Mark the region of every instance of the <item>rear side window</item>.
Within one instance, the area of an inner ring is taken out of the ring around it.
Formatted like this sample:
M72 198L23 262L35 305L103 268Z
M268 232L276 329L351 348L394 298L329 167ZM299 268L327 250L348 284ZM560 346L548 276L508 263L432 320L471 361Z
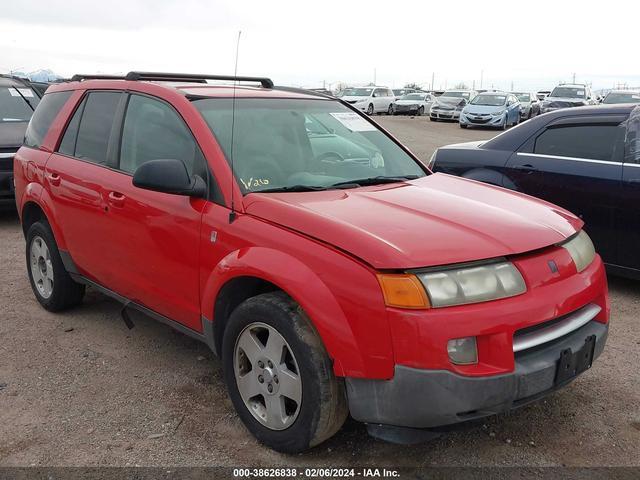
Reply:
M26 131L25 136L24 145L30 147L35 148L39 148L55 118L65 103L70 98L72 91L59 92L46 94L39 103L31 119Z
M132 95L128 103L122 134L119 169L132 174L140 165L151 160L162 159L174 159L183 161L191 173L198 173L194 169L194 165L200 165L202 156L194 138L182 119L171 106L161 101L149 97L138 95Z
M616 125L581 125L549 128L537 138L535 142L534 153L558 156L608 161L617 160L614 156L616 145L620 140L620 127Z
M77 109L66 130L59 149L60 153L72 156L95 163L102 164L107 164L107 154L116 112L121 96L120 92L100 92L90 92Z

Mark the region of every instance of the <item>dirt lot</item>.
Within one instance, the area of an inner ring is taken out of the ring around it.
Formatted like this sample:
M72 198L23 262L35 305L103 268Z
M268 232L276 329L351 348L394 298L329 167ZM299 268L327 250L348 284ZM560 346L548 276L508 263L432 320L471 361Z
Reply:
M15 212L1 212L0 225L0 466L199 465L245 466L301 465L351 466L508 465L540 466L549 465L640 465L640 319L640 283L611 278L612 323L608 346L592 369L566 389L537 404L458 430L427 444L407 447L383 443L368 437L364 427L350 420L337 436L307 454L284 456L262 447L246 432L227 398L219 364L206 347L151 320L137 317L135 329L128 331L119 315L119 305L94 291L89 293L82 307L58 316L42 310L32 295L25 272L24 242ZM425 118L377 118L422 158L427 159L438 145L489 137L496 132L464 131L454 124L431 123Z

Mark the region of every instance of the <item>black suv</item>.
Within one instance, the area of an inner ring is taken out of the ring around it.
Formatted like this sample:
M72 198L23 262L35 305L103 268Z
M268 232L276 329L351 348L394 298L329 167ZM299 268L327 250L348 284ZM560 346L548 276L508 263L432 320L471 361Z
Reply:
M41 97L41 93L27 80L15 76L0 75L0 204L14 203L13 168L13 156L22 144L27 125Z

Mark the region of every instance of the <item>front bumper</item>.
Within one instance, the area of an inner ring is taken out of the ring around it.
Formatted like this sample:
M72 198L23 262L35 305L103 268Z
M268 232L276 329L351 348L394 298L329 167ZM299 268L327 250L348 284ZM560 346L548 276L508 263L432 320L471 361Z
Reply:
M410 114L415 113L419 110L420 106L416 104L410 105L400 105L396 104L394 110L395 114Z
M588 337L595 336L593 361L603 352L608 333L608 325L593 320L582 327L559 339L516 354L514 371L503 375L476 377L465 376L444 370L425 370L396 365L394 378L390 380L376 380L347 377L346 382L350 413L356 420L367 423L419 428L443 426L483 417L520 407L538 399L570 383L575 377L559 382L556 378L561 353L569 348L573 352L580 351Z
M450 120L457 120L460 118L461 110L449 110L431 109L430 113L430 117L435 119Z
M461 113L459 120L460 124L467 125L482 126L495 127L499 127L503 124L504 120L504 114L499 115L483 114L471 114Z

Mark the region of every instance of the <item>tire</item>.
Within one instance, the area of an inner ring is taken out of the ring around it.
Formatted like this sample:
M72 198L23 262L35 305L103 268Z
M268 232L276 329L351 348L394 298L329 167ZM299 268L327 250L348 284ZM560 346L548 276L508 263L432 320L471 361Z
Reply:
M509 125L508 124L508 117L505 113L505 118L503 123L501 127L500 126L501 130L507 130Z
M26 242L26 258L28 275L33 292L40 304L48 311L57 312L79 305L82 301L85 290L85 286L74 281L65 269L56 243L50 227L46 222L39 221L32 224L27 233Z
M225 379L231 399L241 419L250 432L262 443L275 450L286 453L298 453L319 444L333 435L341 428L348 414L344 382L334 376L332 363L320 339L308 318L299 305L282 292L263 294L246 300L232 313L223 335L222 356ZM272 345L280 345L280 356L276 359L269 351ZM278 413L273 416L267 408L267 400L274 409ZM285 384L291 396L284 395ZM299 383L292 382L296 377L296 369ZM289 378L286 384L279 378ZM299 402L291 401L299 395Z
M436 121L439 119L432 117L430 117L430 121Z
M374 113L374 108L373 104L369 104L369 105L366 112L368 114L366 115L372 116Z
M394 115L395 111L393 104L390 104L388 108L387 113L389 115Z
M460 128L465 129L467 128L467 125L461 124L459 124Z
M418 108L417 112L417 116L422 116L424 113L424 107L422 106Z

